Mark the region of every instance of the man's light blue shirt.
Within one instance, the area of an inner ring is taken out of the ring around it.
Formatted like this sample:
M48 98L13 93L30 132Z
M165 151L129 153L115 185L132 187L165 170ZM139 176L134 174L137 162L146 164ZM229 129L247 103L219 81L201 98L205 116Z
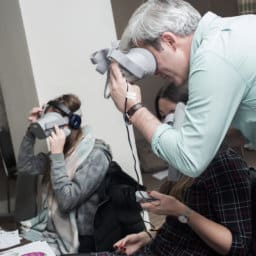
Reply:
M200 175L206 168L215 155L223 140L229 127L231 126L240 130L246 138L256 146L256 28L256 15L248 15L226 18L222 18L208 11L202 18L194 35L191 51L190 60L189 85L189 100L186 109L185 119L181 130L176 130L165 124L158 127L152 139L152 149L159 156L167 161L186 175L193 177Z

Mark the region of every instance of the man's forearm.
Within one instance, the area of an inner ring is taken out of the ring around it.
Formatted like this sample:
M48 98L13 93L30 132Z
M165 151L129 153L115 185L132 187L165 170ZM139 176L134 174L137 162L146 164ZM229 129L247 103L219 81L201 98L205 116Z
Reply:
M130 120L133 125L138 129L147 140L147 141L151 143L152 138L157 128L161 123L145 106L134 113Z

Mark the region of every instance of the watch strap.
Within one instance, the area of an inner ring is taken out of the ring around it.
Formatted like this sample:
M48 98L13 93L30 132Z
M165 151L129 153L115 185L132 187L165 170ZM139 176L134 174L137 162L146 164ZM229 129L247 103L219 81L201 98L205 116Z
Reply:
M130 125L130 119L134 114L136 111L145 106L140 102L135 104L130 108L129 109L125 114L125 118L126 122L128 122Z
M191 208L187 207L186 208L183 214L179 216L178 215L178 220L183 223L188 223L191 215L193 211Z
M141 103L137 103L130 108L127 112L127 114L129 117L133 117L131 116L139 109L145 106L140 102Z

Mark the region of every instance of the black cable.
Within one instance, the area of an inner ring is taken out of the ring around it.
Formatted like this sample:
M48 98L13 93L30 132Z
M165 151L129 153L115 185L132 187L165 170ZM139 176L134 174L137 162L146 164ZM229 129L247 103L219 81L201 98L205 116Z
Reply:
M127 121L126 122L126 117L125 117L127 110L127 100L128 100L126 96L125 100L124 111L124 119L127 133L128 141L132 154L132 155L134 162L134 172L135 170L136 177L138 184L140 183L140 180L139 175L137 169L137 163L136 159L132 145L130 135L129 129L129 125ZM126 86L127 84L126 91L127 93L128 91L128 83L126 79ZM138 186L139 189L139 185ZM139 190L138 188L137 190Z
M136 159L132 145L130 135L129 128L129 124L126 119L127 107L127 102L128 98L126 97L125 96L124 109L124 113L123 115L126 129L127 133L128 141L134 162L134 170L136 175L137 183L137 191L140 191L139 185L140 183L139 175L137 169L137 163ZM157 230L153 224L149 221L146 221L144 218L144 210L142 213L142 218L144 222L149 224L151 228L150 230L154 231L158 231ZM128 83L126 79L126 94L128 91ZM142 193L139 193L143 196L141 197L144 197ZM149 203L151 203L150 201Z

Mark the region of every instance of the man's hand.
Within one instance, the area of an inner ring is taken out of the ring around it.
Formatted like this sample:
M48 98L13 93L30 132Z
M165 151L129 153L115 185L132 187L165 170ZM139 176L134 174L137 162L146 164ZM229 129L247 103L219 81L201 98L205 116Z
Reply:
M136 85L132 85L127 82L126 81L121 72L119 68L118 63L114 62L110 64L110 93L113 100L116 106L120 112L124 113L125 109L125 98L127 97L127 110L132 106L136 104L137 103L141 102L141 93L140 88ZM127 85L128 87L128 92L127 89Z

